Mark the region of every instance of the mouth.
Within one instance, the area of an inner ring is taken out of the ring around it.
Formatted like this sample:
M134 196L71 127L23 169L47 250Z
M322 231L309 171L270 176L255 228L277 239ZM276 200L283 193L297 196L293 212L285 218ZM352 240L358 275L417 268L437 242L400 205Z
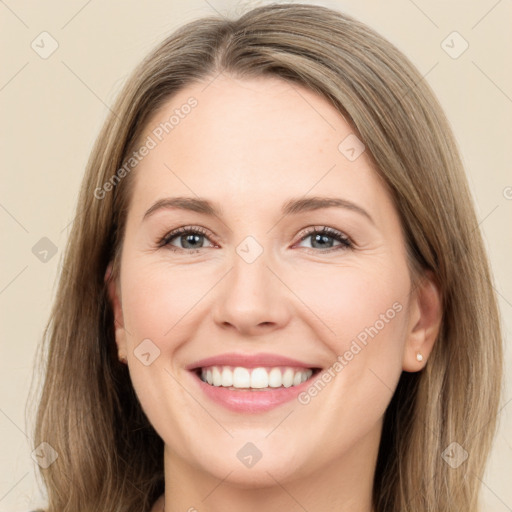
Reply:
M282 355L269 353L237 353L220 354L194 362L186 367L193 380L193 385L197 387L198 393L213 405L219 405L226 409L239 413L262 413L294 400L300 393L308 388L322 368L317 365L311 365L305 362Z
M218 388L223 388L232 391L266 391L297 387L311 379L322 370L319 368L311 368L287 366L265 366L250 368L251 367L220 365L214 365L201 367L194 370L198 378L207 385Z

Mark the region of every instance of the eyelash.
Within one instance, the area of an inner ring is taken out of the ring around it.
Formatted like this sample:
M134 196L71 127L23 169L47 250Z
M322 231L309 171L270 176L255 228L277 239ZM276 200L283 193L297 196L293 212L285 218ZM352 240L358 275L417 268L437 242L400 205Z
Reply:
M324 250L312 248L305 248L309 251L327 253L340 250L354 249L354 245L351 239L342 233L334 229L325 226L319 229L315 227L312 229L308 228L300 233L299 244L309 237L318 234L322 234L335 239L340 242L340 245ZM178 236L186 234L191 234L209 237L208 233L204 228L187 226L179 228L168 233L158 240L157 245L158 248L165 247L174 252L181 251L189 253L196 253L205 248L193 249L184 249L170 245L171 241Z

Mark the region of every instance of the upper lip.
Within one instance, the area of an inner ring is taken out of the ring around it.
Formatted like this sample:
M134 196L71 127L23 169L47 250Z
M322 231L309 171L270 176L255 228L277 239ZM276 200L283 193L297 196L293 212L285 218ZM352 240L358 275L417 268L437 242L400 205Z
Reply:
M319 368L317 366L281 355L269 353L243 354L238 353L226 353L199 360L187 366L186 370L194 370L201 368L212 366L228 366L252 368L263 367L273 367L280 366L310 368Z

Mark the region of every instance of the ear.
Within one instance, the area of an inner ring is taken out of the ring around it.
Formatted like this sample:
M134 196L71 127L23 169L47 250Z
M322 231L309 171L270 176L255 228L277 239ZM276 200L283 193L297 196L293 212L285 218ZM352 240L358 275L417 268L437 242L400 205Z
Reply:
M435 281L433 274L427 271L420 279L412 294L410 308L410 320L403 358L403 371L414 372L421 370L425 365L439 333L442 319L442 299L439 287ZM418 361L418 354L422 355Z
M127 347L126 332L124 327L124 323L121 300L120 287L117 279L112 279L112 263L110 263L107 268L105 273L104 280L107 286L108 297L114 314L114 319L115 339L118 351L118 357L121 362L126 363L127 361Z

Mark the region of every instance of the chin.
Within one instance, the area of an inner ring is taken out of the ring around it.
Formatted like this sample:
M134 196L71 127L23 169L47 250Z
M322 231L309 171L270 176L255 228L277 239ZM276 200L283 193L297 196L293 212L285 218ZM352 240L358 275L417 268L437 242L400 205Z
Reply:
M220 461L217 454L213 457L217 460L207 467L204 466L205 458L201 458L201 465L204 471L208 473L216 479L229 483L241 489L252 489L270 487L275 487L276 481L280 483L307 476L311 471L311 465L303 464L297 461L297 456L292 453L287 454L276 448L272 449L273 453L266 454L261 451L261 458L250 460L250 455L245 455L253 451L253 457L257 457L257 453L254 448L249 445L242 445L242 449L235 452L228 459L224 456Z

